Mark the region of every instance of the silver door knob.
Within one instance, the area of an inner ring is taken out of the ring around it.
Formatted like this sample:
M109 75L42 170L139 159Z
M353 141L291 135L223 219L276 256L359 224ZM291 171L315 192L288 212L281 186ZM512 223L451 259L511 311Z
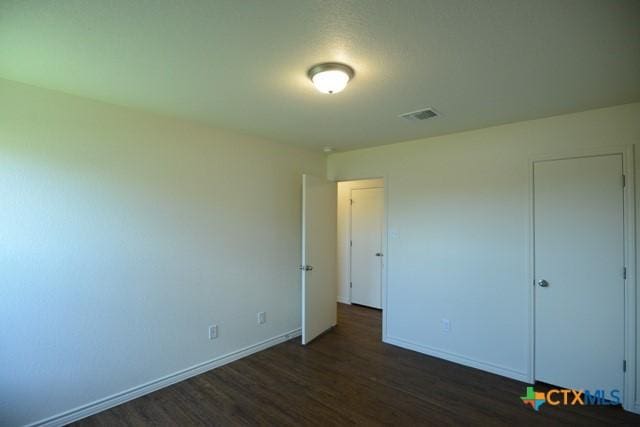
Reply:
M382 253L376 253L375 256L380 257L384 256L383 255Z
M548 281L541 279L542 280L538 280L537 285L541 287L548 287L549 285Z

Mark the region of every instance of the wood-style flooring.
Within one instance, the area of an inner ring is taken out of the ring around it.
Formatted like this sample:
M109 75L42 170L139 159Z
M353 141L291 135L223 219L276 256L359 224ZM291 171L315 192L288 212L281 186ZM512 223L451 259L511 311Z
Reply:
M620 407L554 407L545 403L537 413L520 401L527 384L385 344L381 342L381 311L339 304L339 325L304 348L298 338L124 404L77 422L76 426L215 425L262 425L285 426L316 425L439 425L589 425L612 424L640 425L640 416L623 411Z

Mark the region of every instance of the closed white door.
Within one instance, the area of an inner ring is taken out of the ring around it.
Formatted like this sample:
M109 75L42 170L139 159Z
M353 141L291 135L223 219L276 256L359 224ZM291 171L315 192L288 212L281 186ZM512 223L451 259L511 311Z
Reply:
M337 296L336 263L336 204L337 198L336 183L308 175L302 175L302 254L301 258L302 306L302 343L306 344L325 331L336 325L337 320L336 305Z
M623 388L624 331L624 277L623 168L621 155L598 156L535 162L534 166L535 308L535 378L540 381L566 388L610 391L619 389L621 397Z
M383 188L370 188L368 189L354 189L351 193L352 203L351 216L351 302L376 308L381 308L381 284L382 262L383 208L384 192Z

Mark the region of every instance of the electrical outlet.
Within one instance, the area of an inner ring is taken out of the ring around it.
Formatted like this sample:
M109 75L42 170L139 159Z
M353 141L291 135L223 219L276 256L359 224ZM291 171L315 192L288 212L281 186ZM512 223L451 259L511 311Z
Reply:
M451 328L450 321L449 319L444 319L444 317L441 321L442 327L442 331L445 333L449 333Z
M259 325L262 324L266 323L266 313L264 312L259 312L257 315L257 321Z
M209 339L212 340L217 338L218 336L218 325L211 325L209 328Z

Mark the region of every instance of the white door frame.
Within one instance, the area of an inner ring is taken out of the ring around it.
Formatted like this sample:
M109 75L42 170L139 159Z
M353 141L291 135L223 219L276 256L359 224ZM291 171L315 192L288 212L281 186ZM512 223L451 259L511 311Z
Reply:
M386 218L383 211L383 216L382 223L383 229L381 232L381 249L383 252L380 282L381 286L381 309L384 310L384 306L382 302L384 293L384 289L382 284L386 264L386 248L384 244L386 240L385 236L386 234ZM369 187L351 188L349 197L352 202L353 198L353 190L361 190L382 188L383 192L383 210L386 210L386 199L384 183L383 181L383 187L373 186ZM353 203L350 203L349 208L349 238L352 243L353 240ZM352 282L352 245L349 248L349 275L350 285ZM349 288L349 303L352 304L352 294L353 290L351 286Z
M534 164L540 161L557 160L617 154L622 155L623 163L623 172L626 178L623 197L624 202L624 260L627 274L625 282L624 312L624 358L626 362L626 370L624 374L623 395L623 406L626 410L640 413L640 403L636 402L635 390L636 374L636 261L635 234L634 145L625 145L608 147L585 149L534 156L528 160L529 176L529 224L527 252L528 261L529 313L529 383L535 383L535 293L534 286L535 282L534 235Z

